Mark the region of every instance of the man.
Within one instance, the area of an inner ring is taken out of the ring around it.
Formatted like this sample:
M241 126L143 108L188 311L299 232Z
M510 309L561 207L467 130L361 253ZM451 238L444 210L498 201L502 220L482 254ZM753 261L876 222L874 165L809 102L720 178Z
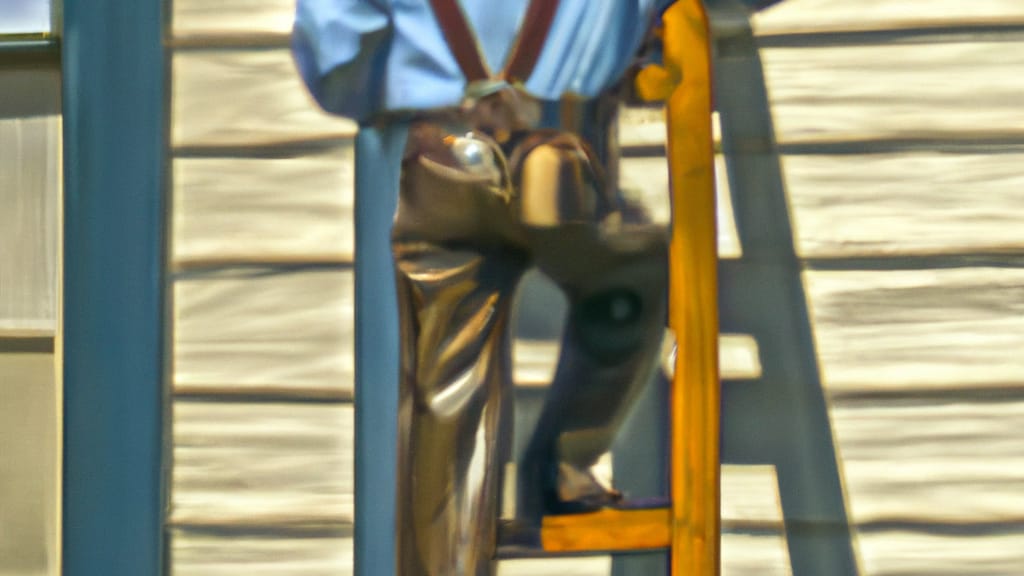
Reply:
M537 523L541 515L614 505L619 495L596 482L589 469L609 447L631 401L655 369L665 321L667 233L622 200L616 187L614 149L608 132L620 89L667 0L306 0L298 0L294 45L297 65L312 94L326 110L356 119L366 126L402 125L406 137L392 234L402 339L399 409L398 573L403 576L491 575L502 468L510 453L511 397L508 322L511 296L523 272L533 265L553 279L568 297L570 309L558 369L536 431L520 468L518 516ZM382 191L360 188L356 198Z

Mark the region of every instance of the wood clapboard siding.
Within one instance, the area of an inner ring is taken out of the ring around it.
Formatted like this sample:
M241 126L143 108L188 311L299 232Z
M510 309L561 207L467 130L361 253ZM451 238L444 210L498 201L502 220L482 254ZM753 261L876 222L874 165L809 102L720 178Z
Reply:
M1019 527L1016 532L966 534L962 533L944 534L931 533L927 530L891 530L859 534L859 544L862 560L862 572L867 576L962 576L966 574L973 576L1006 576L1020 573L1020 568L1024 563L1024 538Z
M352 270L285 272L262 269L239 269L218 274L200 274L175 282L175 388L180 393L200 393L213 389L246 394L286 393L313 394L318 398L351 399L353 378L353 281ZM551 381L558 355L558 341L516 339L514 349L516 381L526 385ZM760 372L757 342L745 335L722 335L721 340L722 373L731 378L755 378Z
M1024 19L1024 5L1017 0L875 0L861 0L857 2L849 2L845 0L786 0L754 16L755 30L762 34L798 30L805 31L847 29L895 28L910 25L945 23L961 24L982 21Z
M968 391L972 385L986 389L1021 381L1024 367L1020 360L1022 321L1020 292L1024 279L1018 270L967 270L898 272L810 272L808 279L825 382L830 392L911 391L918 387ZM346 362L327 364L318 373L312 371L318 358L348 358L345 348L351 345L350 323L342 321L342 312L351 306L350 272L319 272L179 282L178 390L228 378L215 370L233 369L232 382L258 387L297 382L312 387L338 385L351 386L351 374ZM529 361L520 363L521 379L539 379L550 373L558 350L554 343L517 343L516 354ZM750 365L734 367L752 356L740 340L723 339L723 371L750 371ZM854 418L834 422L848 463L852 460L845 446L856 447L864 438L848 442L843 435L872 421ZM859 403L850 410L882 418ZM934 420L926 420L919 435L935 430ZM310 300L304 313L296 303L304 297ZM906 409L925 415L928 405ZM191 349L208 354L192 360ZM992 433L986 442L998 442L1000 434ZM211 366L205 374L201 368L203 358ZM887 426L905 421L903 415ZM290 371L309 370L305 376ZM834 410L846 410L840 401ZM294 356L280 351L297 350Z
M807 49L767 50L786 54L790 66L766 69L775 83L786 87L802 82L808 95L796 98L787 109L776 100L790 97L783 88L772 89L775 122L801 123L797 140L780 144L787 188L796 230L795 242L799 255L810 258L1024 251L1024 229L1017 225L1017 214L1024 209L1024 175L1019 168L1024 162L1024 114L1017 123L982 121L976 109L984 106L975 95L975 85L964 85L954 73L947 80L945 63L930 64L929 81L946 82L961 93L948 95L961 103L957 121L970 124L970 131L936 134L934 120L944 121L949 109L945 104L919 107L913 118L894 113L883 119L884 131L864 123L859 115L850 115L852 103L862 100L861 96L836 94L835 81L840 89L868 84L863 90L899 90L890 82L832 80L831 67L803 57ZM624 113L620 130L623 146L664 146L664 125L660 110L638 109ZM1024 101L1024 86L999 71L1008 66L999 50L1017 51L1013 43L986 43L983 57L988 60L982 92L993 82L1005 82L1007 90L999 97L1012 114L1019 113L1018 101ZM741 249L734 224L724 160L719 156L719 247L723 257L737 257ZM655 187L662 194L664 168L657 158L627 158L622 161L623 184L627 192ZM888 106L890 97L863 98L874 106ZM653 202L655 217L666 218L668 208ZM814 115L835 117L820 123ZM849 144L854 137L865 139L857 145ZM916 83L918 92L928 89L923 83ZM913 91L906 102L916 106ZM895 50L914 50L920 46L900 47ZM850 48L834 48L840 56ZM876 67L887 66L890 60L882 60Z
M1024 153L987 154L981 153L944 153L936 152L892 153L857 155L791 155L784 157L784 169L796 227L798 252L803 256L820 257L919 253L936 254L975 252L1023 251L1024 247L1024 229L1019 224L1019 216L1024 210Z
M295 0L172 0L172 34L177 37L193 35L268 34L286 34L290 31L294 17Z
M174 407L174 502L171 519L175 526L270 526L299 527L352 521L352 404L342 403L315 403L231 401L229 397L219 401L178 399ZM723 517L736 525L748 522L771 525L780 522L775 473L773 467L750 467L726 466L723 484ZM554 355L547 363L553 365Z
M352 328L351 272L326 265L351 259L351 123L321 113L304 93L285 48L213 49L224 38L243 45L246 37L284 39L294 8L289 0L174 0L174 34L191 42L174 54L174 260L183 269L175 283L175 457L172 551L175 576L245 574L340 575L351 572L351 436ZM1024 564L1023 451L1014 439L1024 406L1020 295L1024 277L1010 266L932 270L811 270L804 275L832 418L865 575L1009 574ZM801 256L821 259L1019 251L1023 242L1013 217L1023 200L1019 170L1024 124L1014 70L1023 65L1019 40L963 42L832 48L771 48L763 51ZM865 0L790 0L757 18L757 34L987 21L997 16L1024 18L1024 5L1016 0ZM728 466L723 473L723 575L790 574L773 468ZM659 159L628 158L621 165L625 191L648 205L655 218L667 222L667 173ZM606 558L503 562L500 574L609 575L611 563ZM622 146L655 150L664 145L662 112L647 109L626 111L619 126ZM553 340L518 340L516 378L523 383L547 380L558 352ZM723 371L747 375L759 369L757 343L733 334L723 339ZM726 180L720 177L720 245L724 255L739 255ZM189 264L276 262L289 266L190 271Z
M351 539L340 537L301 538L277 536L223 536L176 530L172 530L173 576L233 576L237 574L251 574L255 576L346 576L351 574L352 560ZM1003 576L1015 574L1021 564L1019 550L1024 549L1024 537L1012 534L979 537L947 536L908 531L887 531L860 535L864 574L891 576L963 576L966 566L972 576ZM783 535L773 536L725 533L722 538L723 576L786 576L790 574ZM515 561L504 561L498 576L520 576L551 574L562 576L605 576L611 572L607 558L586 559ZM929 566L924 573L920 566Z
M1020 360L1022 271L1017 263L1022 238L1013 221L1022 204L1019 169L1024 123L1018 104L1024 89L1012 71L1019 67L1019 34L996 39L972 36L973 23L1024 16L1024 4L1002 0L978 2L887 0L851 3L834 0L789 0L755 18L761 36L801 30L859 30L954 24L964 26L963 32L917 44L901 42L898 30L872 45L825 48L827 35L788 38L789 47L762 50L800 255L819 259L864 257L861 270L804 273L824 383L832 397L831 416L864 574L1011 574L1024 564L1021 540L1024 535L1022 450L1015 433L1024 392L1024 361ZM952 255L980 255L990 266L963 267ZM911 257L924 254L938 267L916 265Z
M353 377L353 279L351 270L318 270L283 273L264 270L243 270L216 275L203 275L175 282L174 379L176 390L182 392L224 388L255 393L293 389L340 398L351 398Z
M355 132L355 123L327 114L319 109L301 82L287 48L265 50L217 50L179 51L173 55L172 144L178 147L238 147L249 148L262 145L352 138Z
M791 572L785 538L782 532L731 533L724 529L721 538L721 576L791 576Z
M263 262L307 260L351 262L354 254L353 205L353 150L350 142L328 152L284 158L192 158L175 160L173 165L175 187L173 233L174 263L179 266L240 262Z
M351 538L342 536L297 537L278 534L255 534L225 535L220 533L174 529L171 533L172 576L236 576L240 575L265 576L348 576L352 574L353 556Z
M171 523L176 525L217 526L296 527L339 526L351 523L353 506L352 447L353 408L351 404L240 403L178 401L174 405L174 461L173 478L174 496Z
M285 158L179 158L174 161L175 203L177 207L173 221L175 263L180 266L224 263L308 260L350 261L354 250L354 233L352 227L353 191L352 144L342 141L326 152L304 152ZM645 207L655 222L667 224L669 220L668 175L664 160L657 158L627 158L622 161L620 182L626 196ZM728 182L725 177L724 160L719 156L719 249L725 257L739 255L740 248L732 216ZM655 125L664 131L664 122Z
M911 391L918 387L969 390L973 387L1016 386L1024 392L1024 361L1019 351L1024 349L1024 269L966 268L949 270L810 272L805 274L824 382L828 391Z
M241 536L228 539L222 536L176 530L173 534L172 554L177 558L172 570L172 576L233 576L240 574L259 576L347 576L352 574L352 542L350 538L338 537L314 537L298 538L255 536ZM503 561L499 567L498 576L532 576L539 575L578 576L605 576L610 573L610 557L599 557L534 560L536 559ZM786 572L767 572L782 575Z
M1020 425L1024 420L1024 392L1015 400L1000 401L964 400L930 400L837 403L832 409L832 416L842 453L853 521L869 527L885 523L912 525L922 530L970 532L972 527L986 531L1000 526L1024 533L1024 450L1020 446ZM1024 549L1019 549L1019 558L1024 559Z
M255 576L346 576L352 573L352 540L344 537L299 538L256 536L238 536L230 537L178 530L172 530L173 576L233 576L237 574L251 574ZM780 533L771 536L724 533L722 539L723 557L722 576L739 576L753 574L760 576L790 576L784 538ZM606 576L611 573L610 557L534 560L509 560L500 562L498 576Z
M781 504L775 467L768 465L723 465L721 485L721 512L724 531L741 531L745 528L756 527L761 530L776 530L781 535L780 525L782 521Z
M777 136L781 143L862 139L913 138L941 143L948 142L954 132L964 138L1015 137L1018 143L1024 138L1024 108L1020 105L1024 90L1014 70L1024 69L1024 41L1004 42L954 42L931 44L883 45L843 47L765 49L762 54Z
M1024 173L1018 168L1024 164L1024 153L986 149L965 153L915 151L910 153L818 154L787 154L782 159L796 235L795 240L798 255L810 258L916 255L921 254L1024 253L1024 228L1018 225L1018 216L1024 209ZM643 200L657 221L668 221L668 204L656 202L668 190L663 161L656 158L625 158L621 165L621 181L626 195ZM718 156L719 249L723 258L737 257L743 252L732 215L732 206L724 157ZM1024 151L1024 131L1020 145Z

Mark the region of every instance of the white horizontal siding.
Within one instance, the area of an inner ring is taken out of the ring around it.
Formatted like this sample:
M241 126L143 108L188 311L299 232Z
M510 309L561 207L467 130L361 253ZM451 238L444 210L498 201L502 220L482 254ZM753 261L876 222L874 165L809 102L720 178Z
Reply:
M331 151L274 159L232 158L206 158L178 159L174 161L174 202L173 239L174 261L179 265L225 262L319 260L344 262L353 260L354 232L352 225L353 195L353 151L350 143Z
M801 30L807 31L818 30L887 28L903 26L953 22L996 21L1003 19L1024 19L1024 5L1017 0L863 0L856 2L841 0L787 0L757 15L754 20L757 30L762 33Z
M174 35L181 36L200 34L235 34L273 33L284 34L289 32L294 18L295 0L174 0L172 11L172 30Z
M356 126L350 121L326 114L316 105L299 78L289 51L285 48L266 50L222 50L177 52L172 59L174 79L172 90L172 144L178 146L251 146L354 136Z
M178 401L173 408L174 449L172 524L203 526L307 526L351 524L353 507L352 448L353 407L349 405L307 405L260 403L220 403Z
M872 255L927 254L1006 251L1024 249L1024 228L1019 225L1018 215L1024 211L1024 154L914 152L856 155L793 155L782 158L798 236L797 245L801 255L818 257Z
M779 142L920 137L949 138L952 132L1024 135L1024 107L1020 106L1024 90L1015 71L1024 68L1024 41L962 42L812 48L782 48L761 50L777 136Z
M179 390L226 386L242 391L295 388L350 393L353 380L353 300L351 271L315 271L281 274L245 270L221 277L180 280L175 283L174 382Z
M1008 574L1021 564L1022 450L1014 440L1021 407L1017 401L922 401L889 405L864 399L865 394L1020 386L1022 379L1020 291L1024 277L1013 269L977 268L921 271L807 272L805 278L825 387L836 395L831 414L850 504L865 574ZM285 48L265 50L179 50L174 63L174 144L184 149L228 150L237 157L248 147L340 139L336 153L287 153L288 159L184 158L175 159L175 257L177 262L342 260L351 256L351 160L344 143L354 126L319 112L302 89ZM173 545L175 574L348 574L351 568L351 542L340 527L351 518L351 407L340 404L209 403L195 399L176 403L176 462ZM1003 138L1024 134L1020 83L1011 72L1024 63L1019 41L842 48L775 48L763 52L782 152L799 143ZM910 154L788 154L784 165L800 255L818 258L1018 250L1024 240L1013 216L1022 206L1019 153L994 155L926 149ZM279 272L249 276L188 274L176 283L176 387L181 392L352 393L351 273L342 271ZM759 35L798 29L834 29L1024 17L1024 5L1014 0L868 0L790 0L757 18ZM780 512L774 469L727 467L723 479L723 574L790 574L783 531L747 533L729 526L778 526ZM286 0L175 1L174 30L177 35L285 34L290 26L292 4ZM660 158L623 161L623 186L661 221L667 221L667 173ZM661 111L637 110L625 113L619 129L622 145L656 147L664 143ZM501 574L607 575L608 559L504 563ZM558 348L552 341L519 341L517 380L545 381ZM723 371L750 372L757 346L737 337L723 341ZM727 182L720 179L720 248L733 257L741 252L732 221ZM267 524L281 528L275 537L250 532Z
M805 276L813 316L818 353L826 387L831 391L868 390L896 391L940 387L965 390L978 386L1013 385L1024 382L1024 357L1020 355L1024 340L1024 269L967 268L961 269L876 272L807 272Z

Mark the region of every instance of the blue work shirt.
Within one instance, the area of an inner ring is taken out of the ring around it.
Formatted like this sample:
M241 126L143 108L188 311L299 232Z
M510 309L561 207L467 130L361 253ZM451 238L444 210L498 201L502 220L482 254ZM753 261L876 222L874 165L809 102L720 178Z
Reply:
M379 113L452 107L462 100L467 82L448 46L428 0L298 0L292 45L297 68L315 98L325 110L362 121ZM558 100L568 94L591 98L615 84L626 71L659 15L674 0L562 0L539 58L523 89L541 100ZM503 68L527 8L528 0L459 0L469 24L473 28L482 56L491 70L497 72Z

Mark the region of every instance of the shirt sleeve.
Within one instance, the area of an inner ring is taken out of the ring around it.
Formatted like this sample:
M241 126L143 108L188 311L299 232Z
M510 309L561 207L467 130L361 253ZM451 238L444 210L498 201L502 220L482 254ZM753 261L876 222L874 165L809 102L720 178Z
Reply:
M295 21L292 37L292 53L302 79L317 102L328 112L359 120L365 120L374 114L382 105L385 82L385 67L391 29L391 18L384 0L297 0Z

